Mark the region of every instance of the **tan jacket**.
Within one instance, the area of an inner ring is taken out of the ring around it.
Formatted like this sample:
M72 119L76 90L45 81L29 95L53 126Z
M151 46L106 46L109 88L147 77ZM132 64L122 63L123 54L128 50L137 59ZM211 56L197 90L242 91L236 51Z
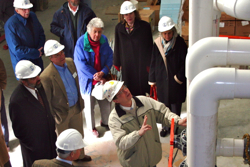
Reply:
M113 138L118 149L117 151L118 157L122 166L127 167L152 167L156 165L160 161L162 157L162 150L159 135L158 129L156 123L160 123L164 126L169 126L172 118L174 118L176 124L180 119L180 117L170 111L164 104L154 100L151 98L143 96L137 96L133 97L136 103L137 108L135 114L130 114L121 109L119 105L116 105L115 109L113 109L109 117L109 127L111 131ZM148 131L142 136L139 135L140 128L143 123L145 114L148 117L147 124L151 125L152 129Z
M4 137L1 126L0 129L0 155L1 153L0 158L0 165L1 167L9 161L9 157L7 149L5 142ZM3 61L0 58L0 110L1 108L1 103L2 89L5 89L6 87L7 80L6 69L5 69ZM1 124L1 114L0 116L0 126Z
M9 160L9 157L7 149L5 142L4 137L1 126L0 128L0 167L3 167L5 163L6 164ZM1 118L0 120L0 126L1 124Z
M44 69L40 76L41 80L43 86L49 103L51 112L57 124L59 124L63 121L64 121L68 114L69 108L70 110L66 91L66 90L62 80L59 73L55 67L52 62ZM81 96L79 86L78 76L76 76L75 79L76 84L78 92L78 99L77 106L78 104L80 109L79 112L80 113L84 107L84 103ZM77 75L77 71L74 63L72 58L66 58L66 62L69 70L72 74L72 75L76 73Z
M3 62L1 58L0 61L0 89L5 89L6 88L7 80L7 76L5 67Z
M56 159L49 160L43 159L45 160L37 160L33 163L32 167L72 167L74 166L67 163L60 161Z

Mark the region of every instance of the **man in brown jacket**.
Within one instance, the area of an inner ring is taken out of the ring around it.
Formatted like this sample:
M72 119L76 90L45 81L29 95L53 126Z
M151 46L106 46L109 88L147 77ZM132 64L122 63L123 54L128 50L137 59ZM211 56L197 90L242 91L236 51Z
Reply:
M65 47L55 40L47 40L44 47L45 56L49 57L51 62L44 70L40 75L41 81L44 87L49 104L50 108L52 114L55 119L56 125L56 131L58 135L63 131L69 128L73 128L77 130L84 136L83 129L83 124L82 111L84 107L84 104L80 94L78 76L76 68L72 58L65 58L65 55L63 51ZM84 149L83 149L80 156L78 160L85 161L91 161L91 157L84 154Z
M6 145L4 136L2 130L2 128L0 128L0 159L0 166L3 167L7 167L11 166L9 159L9 157ZM0 110L2 110L2 108L1 106L5 104L2 104L2 89L5 89L7 80L6 73L6 71L2 60L0 58ZM2 112L0 115L1 119L0 120L0 124L2 125L1 121L2 117ZM5 113L5 117L6 119L6 115ZM7 128L6 126L5 128ZM7 122L7 119L6 120ZM8 127L8 124L7 125Z
M9 162L9 157L7 149L5 142L3 133L1 127L0 129L0 154L1 152L0 161L0 166L3 167L11 167L10 160ZM0 109L1 107L1 95L0 97ZM2 93L2 91L0 88L0 93ZM1 119L0 122L1 124Z
M5 103L3 92L3 91L6 87L7 81L7 76L5 67L3 62L0 58L0 87L1 91L0 93L1 99L0 97L1 101L0 111L1 115L1 125L4 136L5 142L8 149L9 146L9 138L8 123L6 114Z

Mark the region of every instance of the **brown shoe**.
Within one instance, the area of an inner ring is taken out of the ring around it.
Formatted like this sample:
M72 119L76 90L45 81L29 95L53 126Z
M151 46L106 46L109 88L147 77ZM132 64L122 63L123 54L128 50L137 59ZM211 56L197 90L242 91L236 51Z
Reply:
M103 121L100 121L100 125L103 127L104 127L108 130L110 130L108 125L107 125L103 123L101 122Z
M86 155L85 156L85 157L81 159L77 159L76 161L86 161L84 162L88 161L91 161L92 159L90 156Z

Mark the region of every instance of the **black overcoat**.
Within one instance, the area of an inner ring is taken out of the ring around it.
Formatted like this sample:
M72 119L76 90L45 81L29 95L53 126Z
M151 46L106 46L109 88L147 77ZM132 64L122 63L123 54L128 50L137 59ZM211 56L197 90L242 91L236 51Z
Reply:
M133 31L129 34L127 33L125 28L125 24L119 23L118 24L115 29L115 35L114 58L114 66L122 66L122 79L124 83L129 89L131 93L135 96L140 95L145 95L146 92L149 92L148 77L148 72L147 68L149 68L150 64L150 60L151 56L153 43L152 36L151 28L148 22L140 20L135 19L134 27Z
M157 92L158 100L163 103L170 108L170 104L181 103L185 102L186 94L186 87L185 66L185 62L187 51L187 46L183 39L183 38L178 35L176 39L176 42L173 48L171 48L166 56L164 55L166 57L167 67L167 71L165 66L162 54L160 53L160 49L164 49L163 48L161 43L159 46L159 41L161 37L158 37L155 41L153 47L149 76L149 81L156 84L157 88ZM175 75L182 84L178 83L174 78ZM158 46L157 43L157 39L158 41Z
M12 127L15 135L19 140L21 147L22 154L23 158L23 163L24 167L31 167L34 161L40 159L52 159L56 157L56 148L55 144L56 140L55 126L55 122L50 112L49 105L43 87L39 88L39 92L43 100L45 107L43 107L35 97L21 84L19 84L12 94L10 100L9 106L9 110L10 118L12 122Z

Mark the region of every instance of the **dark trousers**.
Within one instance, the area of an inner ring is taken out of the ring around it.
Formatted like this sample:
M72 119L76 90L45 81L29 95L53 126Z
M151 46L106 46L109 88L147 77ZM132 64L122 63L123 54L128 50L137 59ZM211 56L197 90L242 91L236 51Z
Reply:
M176 115L180 116L181 113L182 103L174 103L176 104L171 104L169 108L170 108L171 112L175 113Z
M169 105L171 106L167 106L170 110L172 112L179 116L180 116L181 113L182 103L177 103L173 104ZM170 127L161 127L164 128L166 130Z
M5 105L4 100L5 102L3 93L2 91L1 106L1 111L0 109L1 115L1 125L3 133L5 140L5 142L8 148L9 142L9 138L8 123L6 113Z

